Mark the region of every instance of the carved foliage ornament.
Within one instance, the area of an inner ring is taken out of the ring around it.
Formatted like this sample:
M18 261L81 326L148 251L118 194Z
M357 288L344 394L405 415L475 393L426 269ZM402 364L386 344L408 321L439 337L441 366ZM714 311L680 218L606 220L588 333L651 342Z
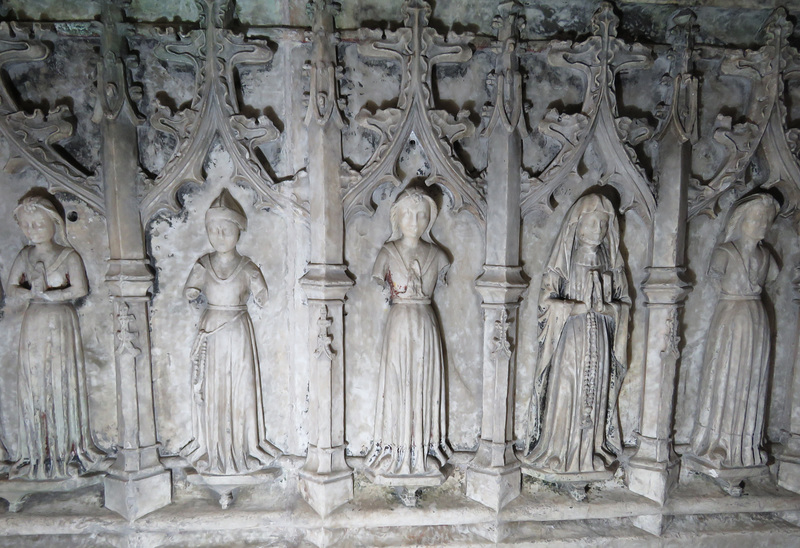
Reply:
M329 315L328 307L324 305L320 309L316 323L318 331L317 336L317 345L314 351L314 355L316 358L332 360L336 353L332 346L333 341L333 337L330 333L329 329L333 324L333 320Z
M621 212L632 208L647 223L651 221L655 206L655 194L653 186L637 162L633 146L652 136L652 130L641 121L618 116L615 85L615 76L622 72L649 67L652 62L651 51L640 43L628 44L616 37L619 21L610 3L602 3L592 18L592 35L581 43L557 41L551 43L547 60L554 66L567 67L582 72L588 85L580 113L573 115L563 114L554 109L549 111L539 126L540 132L560 142L561 150L538 178L530 177L523 187L522 215L539 208L552 212L551 199L562 186L580 185L583 178L578 173L578 166L591 142L604 164L602 173L591 170L585 178L591 178L590 184L615 183L622 197Z
M177 211L176 191L188 181L203 185L202 165L210 144L218 137L234 164L233 181L240 181L255 189L261 200L261 206L305 216L306 209L287 188L274 182L264 165L258 160L257 147L278 138L280 133L265 114L255 119L242 115L235 87L234 70L238 65L268 63L274 55L265 40L247 39L224 28L234 10L230 0L196 0L203 15L200 21L207 27L179 34L154 32L154 37L161 43L156 52L157 57L167 62L191 66L195 74L195 92L189 107L174 112L159 102L151 121L154 127L175 137L178 142L175 152L142 200L142 217L147 220L161 210Z
M0 133L9 143L14 153L4 167L7 172L16 172L28 166L33 167L45 176L50 192L63 191L79 197L97 212L103 213L103 199L95 175L89 176L77 168L54 148L55 144L72 136L74 131L71 110L65 105L59 105L48 113L36 108L32 114L21 110L5 82L0 80ZM14 23L0 22L0 70L11 64L44 61L50 54L50 48L36 36L43 33L40 25L33 25L29 31Z
M760 183L763 188L777 187L785 196L784 215L794 212L800 204L800 167L796 158L799 129L786 129L786 108L784 102L784 80L800 77L800 55L796 49L788 45L787 40L793 28L782 7L772 13L764 25L766 44L758 50L728 52L721 66L721 73L750 79L752 84L751 97L744 122L733 125L731 117L718 114L713 139L727 150L726 160L711 180L695 184L690 195L689 214L690 218L702 213L715 217L718 202L729 191L737 197L746 194L759 183L747 174L754 156L759 149L763 152L769 170L766 181Z
M452 144L458 140L473 134L475 129L464 109L454 116L445 110L436 109L431 89L432 70L437 63L461 63L471 59L472 52L467 45L454 43L455 35L451 33L446 40L433 29L427 26L431 8L424 0L406 0L402 7L405 26L395 31L360 29L362 41L357 52L366 57L400 62L402 75L397 108L380 109L373 113L363 108L356 117L358 123L379 135L378 146L362 171L360 180L346 191L344 197L345 218L349 219L359 213L370 214L373 210L372 193L386 182L399 187L404 184L397 175L395 166L406 144L413 135L417 138L430 163L430 175L426 181L426 185L439 184L448 192L452 200L454 211L467 209L482 223L485 218L485 200L481 183L470 178L453 151Z
M522 138L528 135L527 126L523 116L523 101L522 76L519 71L519 65L517 51L517 40L519 32L524 26L525 22L521 14L522 7L518 1L502 2L499 7L500 15L493 20L493 27L498 29L498 39L493 45L493 50L497 56L496 67L490 74L487 80L489 87L494 89L494 100L484 108L484 115L489 119L481 135L489 136L499 124L505 132L512 133L517 130Z

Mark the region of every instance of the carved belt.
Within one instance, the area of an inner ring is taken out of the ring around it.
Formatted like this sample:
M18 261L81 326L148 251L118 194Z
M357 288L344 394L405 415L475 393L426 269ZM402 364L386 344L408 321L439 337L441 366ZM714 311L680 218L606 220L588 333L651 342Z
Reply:
M206 308L210 310L233 311L238 311L247 310L247 305L214 305L209 303Z
M392 304L431 304L431 298L404 298L402 299L397 299L393 300Z
M761 294L747 295L736 295L721 293L720 296L720 300L739 301L761 300Z

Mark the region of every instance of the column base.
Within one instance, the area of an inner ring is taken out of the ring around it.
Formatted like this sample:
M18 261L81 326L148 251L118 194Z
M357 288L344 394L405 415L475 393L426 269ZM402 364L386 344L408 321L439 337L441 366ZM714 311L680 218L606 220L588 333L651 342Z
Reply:
M299 470L299 485L301 494L306 501L320 516L325 517L339 507L353 499L353 473L350 469L326 474L321 474L304 470Z
M632 524L636 527L656 536L661 536L666 530L672 520L672 516L660 514L655 514L653 515L642 515L631 518Z
M466 477L466 496L492 509L498 511L520 495L521 489L521 473L519 461L500 467L483 467L471 465L467 468Z
M104 480L105 507L119 514L126 519L131 521L170 504L172 499L171 471L160 468L134 473L109 474Z
M643 496L664 506L671 491L677 486L680 468L678 459L665 462L648 461L643 459L638 460L634 458L629 463L625 470L625 482L629 490Z
M779 464L777 478L777 482L780 487L800 494L800 456L790 455L783 454L777 457Z
M511 524L504 522L496 522L483 523L470 526L469 531L476 534L492 543L497 544L501 543L510 536L512 528Z

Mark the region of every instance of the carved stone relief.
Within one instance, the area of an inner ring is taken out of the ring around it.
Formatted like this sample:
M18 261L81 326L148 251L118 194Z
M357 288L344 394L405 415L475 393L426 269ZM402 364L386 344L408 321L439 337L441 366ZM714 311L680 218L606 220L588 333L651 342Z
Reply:
M222 191L206 213L206 230L214 251L199 258L191 271L184 287L184 294L190 302L204 296L206 304L191 351L193 400L192 427L194 438L180 451L199 472L220 475L243 474L261 469L268 465L278 451L264 439L265 434L261 374L258 351L251 319L247 311L247 303L250 297L257 306L264 306L268 296L267 285L260 270L248 257L240 255L236 248L241 233L247 230L247 219L242 208L226 189Z
M32 196L23 199L13 214L30 244L20 251L11 268L8 286L10 297L28 302L22 321L17 368L17 400L19 415L17 450L11 458L14 462L10 477L40 480L47 479L64 479L90 470L102 461L102 453L95 445L89 425L88 396L84 363L84 351L79 322L73 302L89 294L89 289L82 258L66 238L65 221L55 204L46 197Z
M728 490L741 492L740 481L747 477L765 473L767 457L763 442L771 351L771 336L768 316L761 295L764 284L773 282L778 276L778 265L772 252L762 243L779 209L778 203L768 194L753 194L735 205L726 224L721 242L715 249L709 264L708 275L720 280L720 294L711 321L706 341L696 420L691 439L691 450L683 457L688 465L724 482Z
M628 523L660 535L672 519L691 530L694 517L672 515L680 501L692 497L691 514L769 515L788 531L800 499L775 485L800 492L800 394L794 266L800 263L796 223L800 204L798 60L792 14L740 6L732 0L677 11L651 2L591 5L516 1L424 2L200 0L178 3L100 1L71 10L48 0L10 0L0 7L0 216L0 308L0 473L0 494L16 512L31 492L56 491L82 512L104 482L104 505L131 521L154 511L151 522L102 529L136 537L142 545L175 544L170 528L213 532L229 544L262 542L262 532L281 542L338 545L408 543L413 525L421 543L526 541L545 519L560 533L601 507L597 531L609 535ZM244 486L250 491L221 533L214 518L198 525L197 486L211 489L225 509ZM1 523L29 534L56 503L50 495L37 512ZM717 487L689 469L715 477L729 493L753 495L720 503ZM59 202L17 201L48 189ZM259 525L238 528L252 510ZM567 484L579 507L552 483ZM61 516L58 527L73 527L75 516ZM423 497L406 496L416 487L429 487ZM174 495L175 511L158 512ZM410 508L395 513L398 495ZM595 507L597 493L614 493Z
M540 351L536 368L526 442L525 461L533 473L565 481L583 481L608 478L611 467L623 451L617 408L617 397L627 369L627 343L630 300L628 295L626 266L620 251L620 233L615 209L606 197L590 194L579 199L570 209L554 245L543 278L539 303Z
M391 211L392 234L380 251L373 268L373 278L382 285L390 303L390 311L385 327L381 353L377 403L372 445L366 461L368 472L379 484L416 486L442 483L444 478L439 469L445 464L451 452L447 439L445 368L440 325L430 301L437 283L443 284L450 263L445 252L431 240L431 229L436 220L438 209L432 198L422 190L411 188L400 194Z

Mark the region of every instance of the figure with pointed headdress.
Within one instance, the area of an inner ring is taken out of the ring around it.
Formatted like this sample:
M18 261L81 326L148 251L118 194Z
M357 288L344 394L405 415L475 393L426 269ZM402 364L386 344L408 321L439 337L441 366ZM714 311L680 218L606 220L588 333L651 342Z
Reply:
M23 317L19 342L18 379L19 438L10 477L39 480L65 479L91 469L101 460L102 455L93 442L89 425L88 395L85 374L83 348L79 323L74 301L88 295L89 287L82 258L67 240L63 216L52 200L43 196L27 196L14 211L15 218L30 244L22 249L12 265L8 286L10 297L29 300Z
M253 325L247 309L247 303L251 296L256 305L263 306L267 299L267 285L259 268L247 257L240 255L236 248L240 235L248 227L244 210L226 188L212 203L206 214L205 221L208 237L214 251L201 257L193 267L184 288L184 296L191 301L203 295L207 303L202 315L191 353L193 397L193 438L180 453L189 460L198 472L215 475L236 475L254 472L269 465L279 451L266 441L259 362Z
M440 470L451 454L446 438L445 394L443 348L440 325L430 301L438 281L442 283L450 263L444 251L432 241L430 233L439 209L426 190L411 187L400 194L390 210L392 234L379 253L373 269L373 279L388 289L391 306L384 333L379 373L378 396L372 446L367 459L368 472L376 482L391 485L422 485L426 481L436 484L444 480Z
M618 246L620 235L616 211L608 199L598 194L589 194L578 199L568 212L551 253L542 281L539 305L540 346L528 419L528 430L525 462L528 467L567 481L589 481L610 475L608 469L622 452L617 402L620 386L626 370L629 303L625 265Z
M706 339L697 418L691 439L691 449L683 457L688 466L717 477L732 479L729 486L738 492L736 486L742 478L766 472L767 455L763 448L763 442L771 345L771 333L768 316L761 295L764 284L775 280L779 271L777 261L763 241L779 210L779 204L770 194L758 193L747 197L735 205L725 228L723 240L713 251L708 272L710 277L719 280L720 292Z

